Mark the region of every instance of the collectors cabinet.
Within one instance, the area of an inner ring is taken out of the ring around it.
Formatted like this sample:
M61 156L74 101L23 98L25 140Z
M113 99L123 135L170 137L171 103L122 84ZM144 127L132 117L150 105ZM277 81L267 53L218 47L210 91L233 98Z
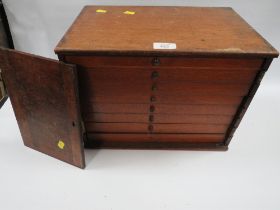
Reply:
M81 12L55 49L59 62L6 49L1 49L1 62L3 75L20 128L24 142L28 146L82 168L85 166L83 151L83 147L96 148L187 149L227 150L230 141L273 58L278 56L278 52L238 15L230 8L172 7L90 6L86 6Z

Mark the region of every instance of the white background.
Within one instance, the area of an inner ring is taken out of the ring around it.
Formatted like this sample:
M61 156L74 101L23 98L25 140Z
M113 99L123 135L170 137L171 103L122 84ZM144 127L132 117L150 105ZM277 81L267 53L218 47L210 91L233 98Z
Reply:
M280 93L280 63L277 58L271 66L233 139L228 152L165 151L115 150L86 150L87 168L82 170L59 161L23 146L18 127L9 100L0 111L0 210L16 209L25 210L65 210L91 209L98 210L183 210L187 209L196 210L202 209L213 210L241 209L248 210L280 210L280 204ZM276 48L280 49L280 0L228 1L184 1L180 0L172 1L165 0L159 1L146 0L130 1L44 0L5 0L4 4L7 11L15 46L19 50L49 57L56 58L52 50L85 4L122 5L163 5L208 6L231 6Z

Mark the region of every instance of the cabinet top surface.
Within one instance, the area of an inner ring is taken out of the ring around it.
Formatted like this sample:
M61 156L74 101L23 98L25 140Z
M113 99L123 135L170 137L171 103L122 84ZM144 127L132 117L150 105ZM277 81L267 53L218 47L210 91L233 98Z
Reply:
M110 54L155 55L159 54L190 55L242 55L261 56L278 57L278 52L249 25L231 8L219 7L177 7L123 6L85 6L72 25L58 44L54 51L58 54ZM162 44L153 44L155 43L164 43Z

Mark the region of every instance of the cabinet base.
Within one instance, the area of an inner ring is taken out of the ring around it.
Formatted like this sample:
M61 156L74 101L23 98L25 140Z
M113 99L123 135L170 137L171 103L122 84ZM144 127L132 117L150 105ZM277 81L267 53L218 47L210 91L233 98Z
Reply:
M227 151L229 147L222 144L204 143L193 144L195 143L174 142L110 142L108 141L104 142L93 140L86 140L84 146L85 148L98 149L104 148L105 149L150 149L181 150L195 150L216 151Z

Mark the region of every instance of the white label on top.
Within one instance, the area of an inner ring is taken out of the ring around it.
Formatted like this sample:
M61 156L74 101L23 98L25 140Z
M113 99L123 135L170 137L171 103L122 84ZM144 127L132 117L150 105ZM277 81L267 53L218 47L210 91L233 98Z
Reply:
M153 49L176 49L176 43L168 43L154 42L153 45Z

